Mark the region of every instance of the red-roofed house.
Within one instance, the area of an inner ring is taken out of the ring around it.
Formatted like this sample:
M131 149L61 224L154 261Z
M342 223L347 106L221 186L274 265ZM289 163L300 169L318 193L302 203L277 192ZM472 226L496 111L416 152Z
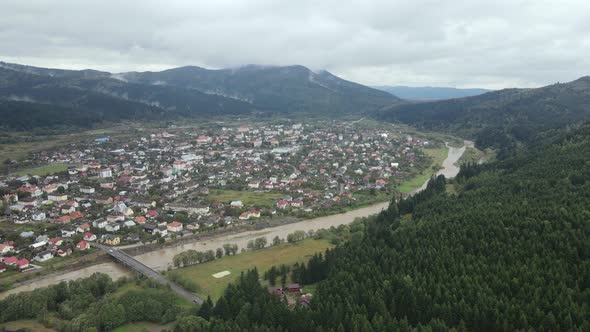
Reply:
M289 203L285 200L278 200L276 204L278 208L283 209L287 208Z
M3 260L4 263L8 265L15 265L18 260L18 258L14 256L10 256L12 257L5 257Z
M183 229L183 224L177 221L173 221L173 222L167 224L167 230L170 232L181 232Z
M29 267L29 262L26 258L22 258L16 262L16 266L21 270L25 269Z
M84 233L83 238L86 241L94 241L98 238L97 237L95 234L87 232L88 233Z
M76 248L79 250L83 251L89 249L90 247L89 243L88 242L83 240L76 244Z

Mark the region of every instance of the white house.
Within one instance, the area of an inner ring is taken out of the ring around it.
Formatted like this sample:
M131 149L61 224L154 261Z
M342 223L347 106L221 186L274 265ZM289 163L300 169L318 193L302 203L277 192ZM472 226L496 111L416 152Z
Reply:
M170 232L176 232L174 233L181 232L183 229L183 224L177 221L173 221L173 222L167 224L167 230Z
M46 250L37 254L33 259L33 260L41 262L43 262L53 258L54 257L52 252L50 250Z
M112 177L112 170L110 169L103 169L99 171L99 177L102 178L107 178Z

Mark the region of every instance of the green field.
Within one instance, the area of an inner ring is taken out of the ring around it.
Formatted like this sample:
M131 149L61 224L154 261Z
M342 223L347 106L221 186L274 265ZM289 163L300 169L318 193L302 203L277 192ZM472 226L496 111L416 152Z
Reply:
M209 201L231 202L229 201L239 200L243 202L244 206L254 205L258 207L268 207L273 206L276 200L284 196L284 195L279 193L257 192L246 191L224 190L211 190L208 197Z
M233 256L228 256L209 262L175 270L171 273L178 273L197 282L201 288L199 295L203 297L209 296L213 299L218 299L230 282L235 282L239 277L241 272L257 267L261 276L267 270L274 265L278 265L282 264L291 265L297 262L307 261L314 253L322 252L333 246L326 240L307 239L296 244L283 244L276 246L259 250L249 251ZM218 279L211 275L225 270L230 271L231 274Z
M399 187L398 190L403 193L408 193L413 191L419 188L439 169L443 162L446 158L448 154L448 148L444 147L445 148L431 149L423 149L424 153L429 156L432 160L431 166L425 169L418 175L409 180L402 182Z
M23 329L27 331L46 332L55 332L56 330L44 327L43 325L38 322L34 320L19 320L17 321L8 322L0 324L0 330L4 330L4 329L12 331L20 329Z
M55 173L66 171L69 165L67 164L61 164L53 164L37 167L25 169L16 172L15 174L20 176L25 175L31 175L44 176Z
M142 332L146 331L153 332L158 332L164 329L170 329L172 326L172 324L165 325L161 325L153 323L147 322L135 322L131 323L118 327L111 332Z

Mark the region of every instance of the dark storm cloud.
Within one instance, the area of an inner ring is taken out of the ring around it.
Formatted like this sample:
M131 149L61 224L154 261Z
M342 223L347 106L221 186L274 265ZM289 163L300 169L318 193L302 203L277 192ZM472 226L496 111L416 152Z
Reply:
M315 69L325 68L346 78L367 84L446 85L488 87L535 86L574 79L585 74L590 66L590 5L589 1L428 1L393 1L389 0L363 1L267 1L259 0L237 1L82 1L16 1L3 1L0 16L0 60L60 68L93 68L112 71L155 70L189 64L215 68L237 66L250 63L279 65L302 64Z

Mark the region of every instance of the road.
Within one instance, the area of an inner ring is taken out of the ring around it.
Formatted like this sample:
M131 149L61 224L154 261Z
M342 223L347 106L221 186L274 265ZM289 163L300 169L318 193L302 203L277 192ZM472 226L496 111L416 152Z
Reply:
M138 273L154 280L168 287L179 295L194 303L200 304L204 303L202 299L189 292L183 288L167 279L164 276L145 265L124 252L116 248L96 243L89 243L94 247L106 252L117 261Z

